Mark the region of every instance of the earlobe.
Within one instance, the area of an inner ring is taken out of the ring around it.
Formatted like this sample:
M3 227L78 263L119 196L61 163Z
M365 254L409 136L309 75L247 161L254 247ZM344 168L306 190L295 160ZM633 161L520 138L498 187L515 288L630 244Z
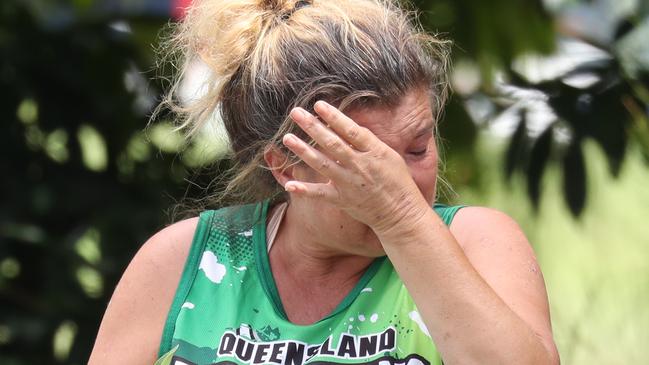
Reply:
M268 146L264 152L264 161L278 183L283 187L288 181L293 180L293 167L288 162L288 156L275 146Z

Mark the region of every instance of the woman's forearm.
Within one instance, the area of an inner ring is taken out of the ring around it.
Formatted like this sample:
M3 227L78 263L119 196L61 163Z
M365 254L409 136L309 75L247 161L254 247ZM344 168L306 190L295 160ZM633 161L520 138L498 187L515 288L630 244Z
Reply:
M458 364L553 364L557 362L540 337L504 302L475 269L450 231L432 209L427 209L419 217L405 224L400 224L385 232L377 232L387 254L412 296L433 340L447 365Z

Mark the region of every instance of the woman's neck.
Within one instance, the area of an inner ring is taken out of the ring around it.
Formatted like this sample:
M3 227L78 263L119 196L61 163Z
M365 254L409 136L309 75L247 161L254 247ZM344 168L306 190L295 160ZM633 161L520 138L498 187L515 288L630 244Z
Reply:
M326 240L321 229L314 233L313 225L300 219L301 217L289 205L278 231L271 251L269 255L270 264L285 311L292 322L302 324L312 323L331 313L335 308L355 286L373 260L373 258L351 254L338 250L322 241Z
M331 244L335 241L349 241L358 240L358 237L345 237L344 232L337 231L335 235L327 235L328 230L323 228L319 222L315 224L305 221L304 216L294 210L293 206L289 204L284 217L279 226L272 252L276 252L276 258L290 264L290 271L297 273L302 277L306 276L310 279L338 277L348 277L352 278L362 274L374 258L354 254L338 248L342 245Z

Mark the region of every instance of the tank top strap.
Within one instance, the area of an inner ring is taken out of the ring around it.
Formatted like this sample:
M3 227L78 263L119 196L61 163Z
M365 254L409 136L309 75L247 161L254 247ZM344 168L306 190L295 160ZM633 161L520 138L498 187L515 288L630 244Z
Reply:
M433 208L438 215L444 222L448 226L450 226L454 217L458 211L467 205L460 205L450 206L443 204L435 203Z

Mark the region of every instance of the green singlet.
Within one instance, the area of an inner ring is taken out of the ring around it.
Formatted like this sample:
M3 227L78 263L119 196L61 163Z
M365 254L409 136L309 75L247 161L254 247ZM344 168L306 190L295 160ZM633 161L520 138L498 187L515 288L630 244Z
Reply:
M417 365L440 364L441 360L414 302L387 257L378 258L370 266L354 288L328 316L311 325L297 325L288 321L280 300L270 268L266 242L266 219L268 201L262 203L207 211L201 214L184 271L164 328L157 365L251 364L322 365L345 364L402 365ZM460 206L450 207L436 204L435 210L448 226Z

